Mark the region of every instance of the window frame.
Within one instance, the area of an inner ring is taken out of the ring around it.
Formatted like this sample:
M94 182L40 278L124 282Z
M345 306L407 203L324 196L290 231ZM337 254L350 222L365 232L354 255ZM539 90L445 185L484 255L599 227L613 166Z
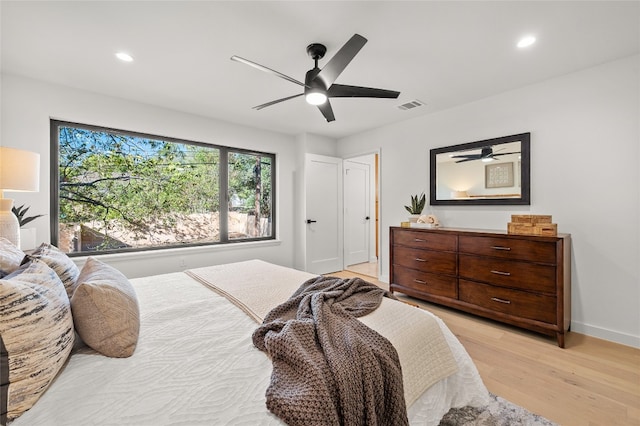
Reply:
M172 249L188 247L213 246L238 243L246 243L276 239L277 231L276 212L277 214L276 161L276 154L254 150L194 141L139 132L86 124L54 119L50 119L50 243L58 247L59 235L59 219L60 207L59 194L60 190L59 179L59 161L60 149L59 132L60 127L73 127L93 131L106 132L129 136L152 139L181 144L186 144L218 149L220 161L218 166L219 198L219 228L220 240L215 242L203 242L171 244L160 246L138 247L114 249L98 251L89 251L66 253L69 257L80 256L92 256L117 253L130 253L147 251ZM228 183L229 163L229 153L256 155L271 158L271 235L264 237L253 237L229 239L228 225L230 196Z

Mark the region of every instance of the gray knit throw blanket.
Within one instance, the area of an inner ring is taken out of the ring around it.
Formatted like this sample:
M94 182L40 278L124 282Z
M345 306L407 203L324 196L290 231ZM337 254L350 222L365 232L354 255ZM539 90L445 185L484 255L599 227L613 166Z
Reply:
M284 303L273 309L265 318L262 325L253 333L253 344L269 355L273 364L271 381L266 393L266 403L269 410L289 425L368 425L408 425L401 369L396 350L388 340L356 319L373 311L380 305L383 296L394 297L391 293L359 278L345 279L320 276L307 281Z

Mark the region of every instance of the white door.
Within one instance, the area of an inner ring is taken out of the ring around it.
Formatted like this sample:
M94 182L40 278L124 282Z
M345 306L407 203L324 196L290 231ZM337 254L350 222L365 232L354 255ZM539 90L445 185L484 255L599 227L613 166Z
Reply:
M349 160L345 160L344 165L344 192L345 214L344 218L345 228L345 265L351 265L369 262L370 226L371 215L370 208L370 165Z
M311 154L305 154L305 199L306 255L306 270L311 273L322 274L343 270L343 215L342 160L338 158Z

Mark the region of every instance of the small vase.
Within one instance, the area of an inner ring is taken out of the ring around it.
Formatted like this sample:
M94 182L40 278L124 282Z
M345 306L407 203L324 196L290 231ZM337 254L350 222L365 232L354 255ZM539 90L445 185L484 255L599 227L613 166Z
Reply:
M17 218L11 210L13 205L13 199L0 199L0 235L8 240L18 248L20 245L19 223Z

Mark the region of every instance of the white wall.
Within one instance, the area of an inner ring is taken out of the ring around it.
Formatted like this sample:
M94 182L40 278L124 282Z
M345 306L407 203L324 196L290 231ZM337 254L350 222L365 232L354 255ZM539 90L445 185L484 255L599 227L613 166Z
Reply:
M102 258L117 267L130 277L135 277L174 271L195 267L256 258L287 266L293 266L294 239L293 219L294 175L296 164L295 152L296 142L294 137L278 133L265 131L114 98L104 96L16 76L3 75L1 82L2 127L0 136L3 146L14 147L39 152L41 157L40 193L10 193L18 205L25 203L30 206L29 214L47 213L47 217L31 222L37 229L38 241L50 241L49 215L50 151L49 122L50 118L185 139L189 140L258 150L276 154L278 204L276 208L276 221L278 242L221 246L121 255L107 255Z
M403 207L412 194L429 191L429 149L531 131L531 205L507 207L494 206L456 207L443 206L427 207L447 226L505 230L512 213L551 214L560 232L572 234L572 330L582 333L640 347L640 248L639 131L640 57L636 55L488 98L469 104L377 129L338 141L338 154L344 158L356 153L381 147L381 245L382 279L388 280L388 227L397 225L407 217Z

